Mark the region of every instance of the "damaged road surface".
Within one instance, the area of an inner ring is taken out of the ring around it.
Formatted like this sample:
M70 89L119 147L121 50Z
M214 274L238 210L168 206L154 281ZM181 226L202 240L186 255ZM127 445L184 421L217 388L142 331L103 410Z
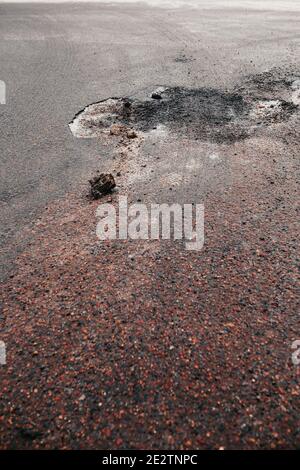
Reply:
M299 3L252 1L232 9L219 2L162 8L151 4L1 5L0 27L2 71L10 96L0 109L3 180L1 191L2 282L0 312L0 339L4 353L0 366L0 448L23 449L298 449L300 444L299 417L299 368L293 359L293 342L299 338L299 156L300 104ZM117 209L119 196L126 196L129 204L204 204L205 241L201 251L188 251L181 240L98 240L96 233L98 205L109 203Z
M226 93L211 89L187 89L178 87L170 88L161 87L162 91L158 94L155 90L148 99L147 94L144 99L112 98L87 106L84 110L78 113L69 125L74 136L84 138L99 137L113 126L134 127L137 131L147 132L163 125L176 134L185 134L186 137L220 143L233 142L252 136L258 125L288 120L291 115L299 109L295 91L300 93L300 85L297 80L291 79L289 83L283 89L283 94L290 91L289 102L282 99L261 99L253 94L246 93L242 94L231 92ZM269 95L273 92L271 87L268 91ZM117 133L111 130L111 134Z

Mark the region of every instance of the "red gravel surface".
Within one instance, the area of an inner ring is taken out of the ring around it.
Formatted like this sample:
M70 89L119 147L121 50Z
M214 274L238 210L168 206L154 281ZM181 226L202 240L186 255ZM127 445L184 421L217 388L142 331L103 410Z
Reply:
M81 196L71 194L49 206L30 231L31 243L19 257L15 272L2 288L2 299L5 324L1 337L7 344L7 366L1 368L1 391L0 444L2 448L45 448L76 449L80 448L221 449L297 448L300 443L299 408L299 369L291 363L291 343L299 337L299 312L297 302L297 217L296 154L286 154L282 163L270 157L253 156L252 165L242 166L244 156L239 154L231 158L232 187L207 194L205 201L205 246L200 252L186 251L182 242L138 241L120 241L98 242L95 232L97 201L92 202ZM287 170L281 178L283 167Z

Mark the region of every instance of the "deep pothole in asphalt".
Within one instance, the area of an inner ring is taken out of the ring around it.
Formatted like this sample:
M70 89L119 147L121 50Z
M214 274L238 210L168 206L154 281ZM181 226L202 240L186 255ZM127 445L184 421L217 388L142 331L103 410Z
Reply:
M287 79L270 72L252 77L244 86L238 87L232 92L225 92L209 88L190 89L182 87L160 87L147 94L144 98L110 98L90 105L78 113L69 125L72 132L76 137L100 137L115 125L145 133L162 126L171 132L197 140L209 141L217 143L229 143L244 139L254 134L257 128L288 120L297 110L300 103L300 80L296 77Z

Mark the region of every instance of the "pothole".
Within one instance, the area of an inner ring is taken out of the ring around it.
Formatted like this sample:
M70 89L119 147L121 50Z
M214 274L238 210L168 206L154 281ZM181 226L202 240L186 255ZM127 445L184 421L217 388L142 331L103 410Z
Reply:
M268 125L288 120L297 109L300 103L300 80L295 77L285 78L282 72L276 74L274 71L255 76L245 80L244 84L238 87L232 92L226 92L210 88L198 88L190 89L182 87L160 87L147 92L144 97L134 98L110 98L88 106L78 113L69 125L72 132L76 137L86 138L99 137L104 134L112 134L117 135L114 129L119 128L123 129L121 133L129 135L132 130L142 133L147 133L159 129L197 140L208 141L216 143L229 143L244 139L252 135L260 124Z
M117 125L125 126L129 129L133 128L142 132L147 132L163 128L180 134L184 133L195 139L218 141L227 141L245 138L247 134L237 121L244 119L249 111L248 105L244 102L243 97L235 94L225 93L210 89L188 89L176 87L165 89L161 88L150 95L143 100L120 98L110 98L101 102L89 105L76 116L69 126L74 136L84 138L97 137L103 134L108 134L111 127Z

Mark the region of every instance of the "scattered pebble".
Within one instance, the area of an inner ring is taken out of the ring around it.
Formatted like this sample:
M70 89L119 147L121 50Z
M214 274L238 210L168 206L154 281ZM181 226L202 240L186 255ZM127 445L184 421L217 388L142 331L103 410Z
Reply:
M93 199L98 199L104 195L109 193L115 188L116 184L114 178L112 174L107 174L101 173L100 175L93 178L94 179L89 180L89 182L91 186L90 192Z

